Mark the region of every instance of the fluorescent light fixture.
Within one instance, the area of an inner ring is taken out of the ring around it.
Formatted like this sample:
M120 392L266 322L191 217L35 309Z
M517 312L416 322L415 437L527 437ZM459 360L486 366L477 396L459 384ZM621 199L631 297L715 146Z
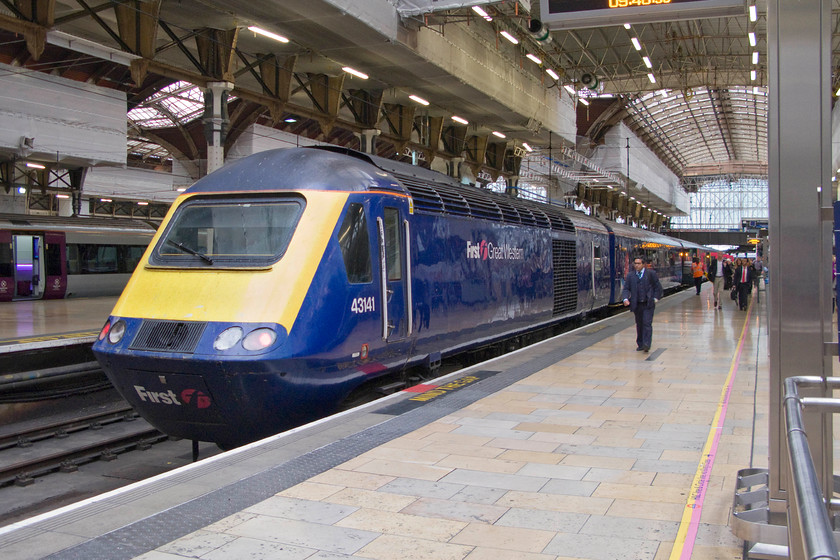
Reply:
M759 56L759 55L758 51L753 51L752 56L752 64L758 64Z
M579 98L578 101L582 104L587 106L589 105L589 101L583 98Z
M459 116L453 115L451 118L452 120L461 124L468 125L469 121Z
M179 187L175 189L177 190L175 191L180 192L185 192L187 189L187 187Z
M756 36L755 32L749 32L748 35L750 46L756 46L757 42L756 40Z
M503 30L499 33L504 37L510 42L515 45L519 43L519 40L508 32Z
M148 202L144 201L138 201L137 204L141 206L145 206L149 204Z
M526 57L531 60L535 63L537 64L541 64L543 62L537 56L531 53L527 53L529 54L526 54Z
M368 75L364 73L354 69L350 67L343 67L342 70L347 73L365 80L366 80L370 77Z
M18 188L18 193L21 194L25 194L26 192L26 187L21 186L21 187Z
M27 162L25 166L29 168L40 169L45 169L45 165L35 163Z
M429 105L429 101L426 100L418 96L411 94L413 95L409 95L409 98L414 101L422 105L427 106Z
M636 37L632 37L631 39L631 43L632 43L635 49L635 50L640 51L642 47L641 46L639 39Z
M506 138L506 135L501 132L497 131L493 131L492 134L498 137L503 139Z
M575 89L570 85L566 84L564 87L570 95L574 96L576 93ZM838 90L838 96L840 96L840 90Z
M112 199L108 198L100 198L100 202L112 202Z
M559 79L559 75L552 69L547 67L546 72L546 73L556 81L560 80Z
M653 73L648 73L647 75L651 83L656 83L656 79Z
M288 43L289 39L285 37L263 29L259 27L255 26L249 26L248 29L253 32L260 35L267 37L282 43Z
M652 69L652 64L648 56L643 56L642 58L647 68Z
M69 195L65 194L55 194L56 198L61 199L69 199L70 197Z
M634 196L630 196L630 200L636 200Z
M755 4L749 6L749 18L751 22L756 22L757 20L757 8Z
M474 12L488 21L492 21L492 17L490 17L488 13L478 6L473 6L472 9Z
M751 81L755 81L757 77L757 73L756 70L751 70L750 74L751 80Z
M524 142L522 144L525 149L529 152L533 152L533 148L528 144Z
M285 119L284 118L284 122L289 123L295 123L299 121L294 117L289 117Z
M631 24L627 23L623 24L625 29L628 30L632 29L631 28Z

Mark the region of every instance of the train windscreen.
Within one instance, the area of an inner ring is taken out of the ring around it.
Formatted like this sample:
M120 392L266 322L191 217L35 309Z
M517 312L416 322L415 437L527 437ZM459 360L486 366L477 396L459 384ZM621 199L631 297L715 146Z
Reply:
M150 264L168 266L183 266L187 267L212 265L263 266L278 261L285 252L304 207L303 200L292 198L262 200L225 198L223 202L197 198L178 208L152 254Z

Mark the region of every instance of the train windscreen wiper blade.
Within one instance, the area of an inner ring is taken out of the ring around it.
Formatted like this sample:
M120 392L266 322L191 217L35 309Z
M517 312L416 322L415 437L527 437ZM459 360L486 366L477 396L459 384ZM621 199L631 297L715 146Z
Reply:
M167 238L167 243L172 245L186 253L193 255L200 258L209 264L213 265L213 260L208 256L202 253L180 243Z

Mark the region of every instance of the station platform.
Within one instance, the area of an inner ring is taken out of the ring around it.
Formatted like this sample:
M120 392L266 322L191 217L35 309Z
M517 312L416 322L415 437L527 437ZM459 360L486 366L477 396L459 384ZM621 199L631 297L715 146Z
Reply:
M13 352L82 343L93 342L110 314L118 298L114 296L104 297L74 298L55 300L23 300L4 303L0 304L0 353Z
M727 299L722 310L712 309L708 283L698 297L692 289L669 297L657 304L651 353L636 352L634 317L626 312L398 394L43 515L0 528L0 555L4 558L136 558L158 560L182 558L383 559L537 560L542 559L642 560L740 558L743 544L728 529L737 473L743 468L767 466L768 355L764 295L744 313Z

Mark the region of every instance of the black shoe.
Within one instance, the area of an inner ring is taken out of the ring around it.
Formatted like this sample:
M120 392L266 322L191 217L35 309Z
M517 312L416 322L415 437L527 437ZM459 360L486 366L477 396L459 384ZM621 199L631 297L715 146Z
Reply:
M648 353L650 349L649 347L644 347L643 350L643 352Z
M644 349L644 347L640 346L636 348L636 351L643 351Z

